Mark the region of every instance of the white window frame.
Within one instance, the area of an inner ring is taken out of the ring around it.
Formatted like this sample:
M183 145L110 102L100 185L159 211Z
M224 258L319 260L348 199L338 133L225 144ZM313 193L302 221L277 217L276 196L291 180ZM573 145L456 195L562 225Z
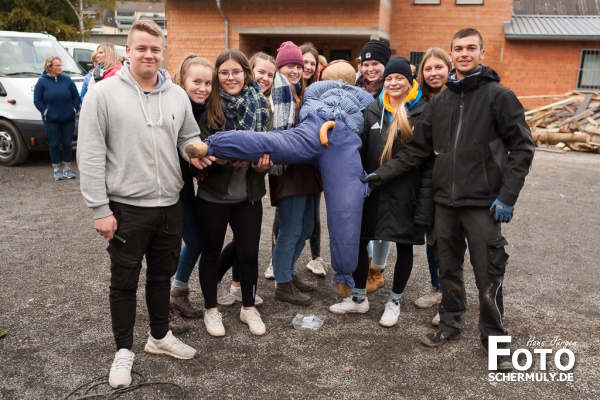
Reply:
M456 4L459 5L484 5L484 0L456 0Z
M580 63L577 82L577 90L586 91L596 91L600 90L600 49L582 49L581 52Z
M441 4L441 0L413 0L413 4L418 5L439 5Z

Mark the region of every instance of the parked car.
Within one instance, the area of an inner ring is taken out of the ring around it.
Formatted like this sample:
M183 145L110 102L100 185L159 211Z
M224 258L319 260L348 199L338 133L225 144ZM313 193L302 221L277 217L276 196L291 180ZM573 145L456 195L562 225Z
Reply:
M93 64L91 60L91 55L93 51L97 49L99 43L79 42L60 41L60 43L69 53L75 60L85 71L89 71L93 68ZM119 45L115 45L117 52L120 56L126 57L126 53L125 46Z
M27 158L30 151L49 151L49 145L47 136L40 113L36 108L33 102L34 87L44 70L44 62L47 57L54 55L61 57L63 67L62 73L71 77L80 91L84 78L82 69L53 36L47 34L0 31L0 165L17 165L23 163ZM74 136L76 142L77 133L76 128Z

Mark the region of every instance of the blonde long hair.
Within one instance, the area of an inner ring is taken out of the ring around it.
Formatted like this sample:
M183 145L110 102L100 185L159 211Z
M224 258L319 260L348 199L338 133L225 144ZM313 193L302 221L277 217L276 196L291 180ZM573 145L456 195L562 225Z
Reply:
M434 57L439 59L443 61L446 66L448 67L448 71L452 70L452 62L447 52L442 49L438 47L432 47L427 50L422 58L421 62L419 66L417 77L417 81L421 88L422 89L423 97L428 102L436 93L427 83L424 78L424 68L425 64L430 58ZM446 84L444 84L441 89L442 90L446 89Z
M105 54L105 59L103 63L105 68L108 69L116 65L117 62L121 59L116 50L115 46L111 43L106 42L98 45L96 51L97 53L99 49L103 49Z
M406 97L396 109L394 113L393 112L392 120L388 129L386 141L380 160L381 165L392 157L392 152L393 144L400 133L400 140L403 144L411 140L413 136L412 128L405 105ZM385 105L382 111L385 115ZM412 87L407 92L407 97Z

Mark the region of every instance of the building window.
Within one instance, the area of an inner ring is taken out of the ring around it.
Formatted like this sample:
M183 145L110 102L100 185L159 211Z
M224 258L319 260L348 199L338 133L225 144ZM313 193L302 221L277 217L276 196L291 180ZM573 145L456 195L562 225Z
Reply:
M577 89L584 90L600 90L600 50L597 49L593 50L582 50L577 85Z
M432 5L437 5L441 4L441 0L413 0L414 4L417 5L429 5L434 4Z
M410 64L415 65L418 71L421 61L425 53L424 51L410 51L409 54L409 60Z
M484 4L484 0L456 0L456 4L459 5L482 5Z

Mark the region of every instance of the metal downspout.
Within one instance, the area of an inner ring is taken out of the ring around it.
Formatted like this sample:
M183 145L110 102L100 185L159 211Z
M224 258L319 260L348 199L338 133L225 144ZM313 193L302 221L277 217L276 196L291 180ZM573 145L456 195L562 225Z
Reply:
M216 0L216 5L220 13L221 14L225 21L225 50L229 50L229 40L228 35L229 25L229 21L227 15L226 15L221 7L221 2L220 0Z

